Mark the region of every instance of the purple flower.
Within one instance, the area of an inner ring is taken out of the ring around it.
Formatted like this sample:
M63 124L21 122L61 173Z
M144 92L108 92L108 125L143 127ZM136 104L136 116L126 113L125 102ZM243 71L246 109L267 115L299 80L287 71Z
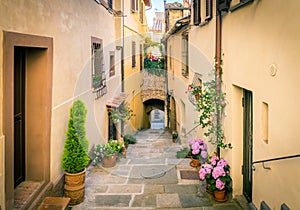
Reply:
M216 179L220 177L221 176L225 176L226 174L226 172L225 172L223 167L217 166L213 169L212 175L214 179Z
M219 179L217 179L216 182L216 186L219 190L223 190L225 187L225 183Z

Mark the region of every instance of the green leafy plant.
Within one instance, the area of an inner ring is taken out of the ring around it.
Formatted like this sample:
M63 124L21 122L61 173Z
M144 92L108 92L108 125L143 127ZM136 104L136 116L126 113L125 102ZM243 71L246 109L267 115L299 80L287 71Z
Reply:
M178 138L178 134L177 131L173 131L172 133L172 137L173 139L177 139Z
M75 128L74 123L74 117L75 119L79 116L76 116L77 112L74 112L74 103L70 110L70 116L68 124L68 130L66 134L66 139L64 147L64 150L62 158L62 167L64 171L74 174L83 171L88 164L89 162L89 158L86 151L85 151L84 147L80 141L80 139L78 134L78 130Z
M93 75L93 87L96 88L100 86L102 78L102 75L100 74L97 74Z
M80 142L83 148L88 155L89 143L89 142L86 136L86 127L85 129L86 119L87 109L86 109L84 104L81 100L77 100L73 103L73 107L71 109L72 114L73 118L74 127L78 136Z
M200 114L198 123L205 129L204 136L208 138L209 142L216 145L218 149L219 148L225 149L228 148L232 148L231 143L225 143L224 140L225 138L223 130L222 119L224 115L224 112L226 104L226 93L223 92L221 88L222 80L217 85L216 78L217 78L215 69L213 72L214 79L204 83L202 88L197 88L191 85L187 88L191 91L194 96L198 95L199 96L195 104L196 109Z
M129 134L126 134L126 136L125 134L123 138L125 146L128 146L130 144L135 144L136 143L136 139L133 135Z
M179 158L184 158L188 157L191 153L191 152L190 148L186 147L183 148L176 152L176 157Z
M125 121L130 120L131 115L132 111L129 107L129 105L125 102L121 104L118 108L110 110L110 116L114 123L118 122L120 120Z
M199 177L201 180L205 180L208 184L208 189L211 191L217 191L226 190L227 192L231 192L232 190L232 180L230 176L230 167L226 160L217 156L213 156L207 163L202 165L201 169L199 171Z
M101 144L96 145L94 149L94 154L93 163L94 165L99 162L101 162L104 157L110 158L112 156L122 157L122 153L124 149L124 145L122 145L119 141L115 140L109 140L107 143Z

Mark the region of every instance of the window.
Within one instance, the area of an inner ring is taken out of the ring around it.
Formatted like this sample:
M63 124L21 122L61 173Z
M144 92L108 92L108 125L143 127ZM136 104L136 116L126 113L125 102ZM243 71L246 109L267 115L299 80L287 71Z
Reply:
M143 15L144 11L143 9L144 9L142 1L140 1L140 7L139 14L140 18L139 19L142 24L144 21L144 16L143 18L144 13Z
M110 51L110 64L109 75L110 77L115 75L115 52L114 51Z
M262 140L266 143L268 144L269 136L268 132L269 122L268 123L269 115L269 108L267 103L263 102L262 105Z
M182 35L182 74L184 77L188 77L189 73L188 60L188 33L186 32L185 31Z
M137 11L138 9L138 0L131 0L131 9L130 7L131 11L132 13L133 11L133 13Z
M136 42L134 41L132 41L132 67L136 67Z
M92 75L101 75L103 70L103 43L101 39L96 38L92 38Z
M212 17L212 0L206 0L206 14L205 21L209 21Z
M102 96L107 92L106 89L106 83L105 72L103 69L104 64L103 61L103 44L102 39L92 37L91 41L92 57L91 68L92 66L92 86L94 89L95 94L96 92L96 99L100 98Z
M194 25L199 25L201 21L201 4L200 0L193 0L193 21Z
M143 46L144 45L140 44L140 57L139 55L140 59L140 71L144 70L143 69Z
M113 10L113 0L107 0L109 10Z

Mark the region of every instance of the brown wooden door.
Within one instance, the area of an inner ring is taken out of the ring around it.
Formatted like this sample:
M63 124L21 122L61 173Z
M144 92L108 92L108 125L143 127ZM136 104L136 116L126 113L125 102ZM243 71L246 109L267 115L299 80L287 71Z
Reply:
M16 187L25 180L25 48L15 47L14 58L14 187Z
M252 92L247 90L244 90L243 103L243 110L244 112L243 116L244 120L243 127L243 176L243 193L246 198L248 202L252 202L252 155L253 157L252 150L252 145L253 141L252 137L253 133L253 107L252 96Z

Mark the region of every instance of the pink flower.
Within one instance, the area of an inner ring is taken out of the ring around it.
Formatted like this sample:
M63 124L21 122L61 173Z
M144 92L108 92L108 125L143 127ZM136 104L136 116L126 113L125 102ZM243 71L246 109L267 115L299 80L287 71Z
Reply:
M202 150L200 154L203 159L207 159L208 156L208 152L206 150Z
M209 174L210 174L213 168L210 164L204 164L203 167L208 175Z
M211 158L211 162L214 167L217 163L217 160L219 160L219 157L218 156L214 156Z
M205 168L201 168L199 171L199 178L202 180L204 180L206 175L206 171Z
M223 158L219 160L217 164L217 166L219 166L224 167L228 165L229 164L225 161L227 160L224 160Z
M216 186L219 190L223 190L225 187L225 183L219 179L217 179L216 182Z
M226 172L225 172L223 167L217 166L213 169L212 175L214 178L215 179L219 178L221 176L225 176L226 174Z

